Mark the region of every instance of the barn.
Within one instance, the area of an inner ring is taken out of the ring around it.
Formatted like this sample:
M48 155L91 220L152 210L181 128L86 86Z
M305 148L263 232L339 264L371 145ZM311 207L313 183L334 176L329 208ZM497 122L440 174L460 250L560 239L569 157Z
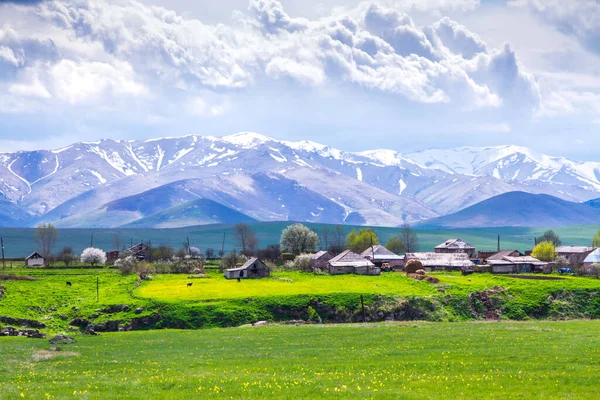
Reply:
M45 260L39 253L35 252L34 252L25 259L27 267L28 266L42 266L45 264Z
M149 259L150 254L150 250L149 246L143 243L139 243L127 249L127 252L131 253L139 260L145 260Z
M424 268L429 271L444 270L461 270L467 268L474 268L474 264L470 259L468 254L464 253L448 253L426 252L420 253L406 253L404 262L405 264L412 259L420 261Z
M558 246L555 250L558 257L565 259L571 267L578 267L584 265L585 260L587 256L591 254L595 249L594 247L578 246Z
M253 279L264 278L270 276L270 270L268 266L258 258L254 257L249 259L246 263L239 267L229 269L225 271L225 277L228 279Z
M392 252L385 247L381 245L374 245L376 246L371 246L361 253L362 257L369 260L373 263L380 268L384 267L384 264L391 268L399 268L403 266L404 260L404 256L400 256Z
M474 247L459 238L449 239L435 247L434 253L445 254L467 254L469 259L476 259L476 252Z
M330 260L328 264L329 266L329 273L333 275L342 274L378 275L381 273L381 269L371 262L360 255L349 250L346 250Z
M530 256L519 256L513 257L509 256L505 256L500 259L492 259L488 258L488 263L492 268L492 273L517 273L541 271L549 264Z

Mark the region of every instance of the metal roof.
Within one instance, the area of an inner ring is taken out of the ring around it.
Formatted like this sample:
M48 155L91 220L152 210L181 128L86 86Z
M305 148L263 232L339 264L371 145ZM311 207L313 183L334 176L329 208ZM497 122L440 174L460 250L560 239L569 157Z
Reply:
M452 249L474 249L474 247L460 239L461 238L456 238L454 239L449 239L435 247L435 249L445 249L443 248Z
M474 266L469 257L468 254L462 253L444 253L424 252L422 253L406 253L405 259L407 262L412 259L416 259L422 263L424 267L437 266L459 267L466 266L464 267Z
M585 258L584 263L594 263L592 264L600 263L600 249L597 249L592 252Z

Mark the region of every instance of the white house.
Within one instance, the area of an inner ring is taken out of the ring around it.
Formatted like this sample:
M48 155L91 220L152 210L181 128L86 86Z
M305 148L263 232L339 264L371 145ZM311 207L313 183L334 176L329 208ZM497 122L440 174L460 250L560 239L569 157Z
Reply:
M28 266L42 266L45 264L45 260L39 253L35 252L34 252L25 259L27 267Z

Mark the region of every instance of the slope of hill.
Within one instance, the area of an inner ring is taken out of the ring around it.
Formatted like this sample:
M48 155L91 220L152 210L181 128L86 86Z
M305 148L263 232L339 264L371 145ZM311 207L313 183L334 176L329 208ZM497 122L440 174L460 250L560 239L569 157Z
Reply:
M178 228L193 225L222 224L230 224L256 222L253 218L239 212L214 201L206 199L196 199L198 200L189 201L126 225L127 228Z
M463 228L478 227L499 227L506 226L539 227L549 227L596 224L600 223L600 209L592 207L589 203L578 203L566 201L549 195L538 195L522 192L511 192L496 196L460 211L456 213L432 219L422 224L423 227Z
M551 157L526 148L511 146L434 150L405 154L383 149L358 152L347 152L314 142L287 142L248 132L221 137L188 135L180 137L132 141L105 140L77 143L61 149L0 154L0 196L11 204L11 213L21 213L27 218L15 218L13 222L21 226L31 226L41 222L51 222L72 227L110 227L133 222L196 198L207 198L259 220L292 220L337 223L360 222L366 225L396 226L406 221L414 223L458 211L499 194L515 191L542 193L577 202L598 198L600 191L600 163L574 161L559 157ZM176 194L165 192L174 183L182 190ZM195 187L192 194L185 192L186 182Z

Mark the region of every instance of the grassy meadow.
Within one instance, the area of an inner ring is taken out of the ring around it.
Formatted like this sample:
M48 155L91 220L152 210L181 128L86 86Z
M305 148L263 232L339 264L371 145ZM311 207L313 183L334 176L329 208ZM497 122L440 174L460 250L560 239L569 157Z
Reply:
M273 326L192 331L147 331L105 334L99 337L78 337L76 343L62 346L61 351L51 352L47 341L18 338L0 339L0 399L121 398L149 398L158 399L187 398L248 399L283 398L306 399L322 398L441 399L497 399L520 398L569 399L597 398L600 362L600 321L569 321L565 322L440 323L417 322L343 325Z
M128 246L132 243L146 242L151 241L154 247L163 244L179 249L189 236L192 245L204 250L209 247L220 251L225 234L224 248L226 252L237 248L232 238L233 225L218 224L175 229L59 229L59 238L54 250L58 251L65 246L71 246L77 254L90 245L93 236L93 245L108 251L115 250L114 238L115 234L120 238L121 246ZM524 251L533 248L533 238L542 234L545 229L540 228L508 227L502 228L453 229L417 229L421 251L430 251L438 244L452 237L459 237L473 245L479 250L493 250L497 248L497 235L501 236L502 248ZM33 252L35 248L33 239L34 229L0 228L0 235L4 238L6 258L24 258ZM598 228L590 225L554 228L565 245L589 245ZM260 222L251 224L256 233L261 248L274 243L279 243L281 231L292 222ZM382 242L386 242L389 238L398 233L398 228L373 227ZM306 223L310 228L320 233L323 226L322 224ZM365 228L346 225L344 229L346 234L355 228Z

